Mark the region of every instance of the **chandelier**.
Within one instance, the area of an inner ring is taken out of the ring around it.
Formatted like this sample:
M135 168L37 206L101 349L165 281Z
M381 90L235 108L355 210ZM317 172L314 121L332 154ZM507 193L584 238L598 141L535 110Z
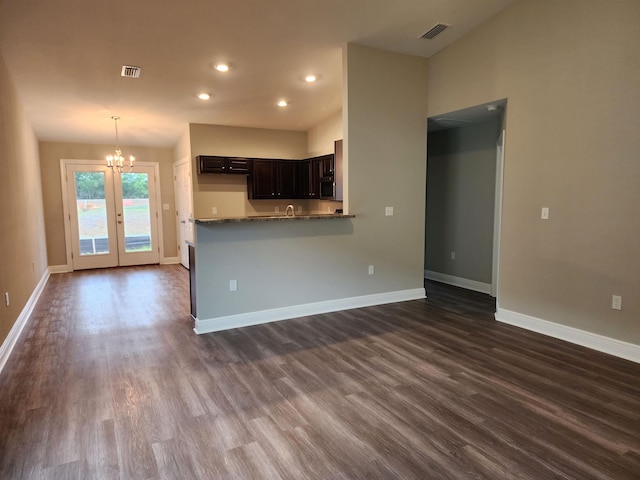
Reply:
M125 165L125 160L123 156L122 157L122 152L119 146L118 127L117 121L121 118L118 116L111 116L115 123L116 142L115 155L108 155L106 158L108 167L115 171L117 170L118 173L122 172ZM135 160L135 156L129 156L128 163L128 171L131 171Z

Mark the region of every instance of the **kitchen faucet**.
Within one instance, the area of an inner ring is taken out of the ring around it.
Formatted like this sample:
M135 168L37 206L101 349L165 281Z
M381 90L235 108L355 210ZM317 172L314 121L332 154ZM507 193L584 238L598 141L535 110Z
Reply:
M285 216L289 216L289 212L291 212L291 216L295 217L295 210L293 205L291 204L287 206L285 212Z

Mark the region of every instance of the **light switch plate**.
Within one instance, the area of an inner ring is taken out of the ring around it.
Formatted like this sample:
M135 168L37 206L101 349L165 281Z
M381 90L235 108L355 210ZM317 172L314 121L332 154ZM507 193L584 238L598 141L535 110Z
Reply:
M622 310L622 296L616 295L612 295L612 309L617 310Z
M385 216L393 216L394 214L394 208L391 206L387 206L389 207L385 207Z
M547 207L542 207L541 212L541 219L545 219L543 220L549 219L549 208Z
M237 291L237 280L230 280L229 285L229 291L233 291L231 292Z

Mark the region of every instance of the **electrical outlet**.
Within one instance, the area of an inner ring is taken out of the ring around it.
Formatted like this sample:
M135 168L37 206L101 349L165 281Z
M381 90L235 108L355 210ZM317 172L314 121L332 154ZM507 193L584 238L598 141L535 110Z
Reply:
M169 210L170 206L170 205L166 203L164 204L163 205L163 210Z
M369 265L368 268L368 274L370 275L374 275L374 265Z
M237 291L237 280L230 280L229 283L229 291L233 291L231 292Z
M454 251L452 251L450 255L451 260L455 260L456 258L456 252Z
M219 212L218 211L217 207L213 206L215 207L212 207L211 212L214 216L215 215Z
M612 304L611 308L615 310L622 310L622 296L616 295L612 295Z
M10 304L9 296L9 292L5 292L5 302L6 306L9 306Z

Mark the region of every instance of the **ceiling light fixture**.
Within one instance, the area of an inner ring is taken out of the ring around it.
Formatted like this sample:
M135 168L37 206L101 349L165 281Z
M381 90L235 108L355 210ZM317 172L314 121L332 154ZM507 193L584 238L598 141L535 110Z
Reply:
M107 163L107 167L111 168L114 172L116 169L118 173L121 173L124 166L124 157L122 156L122 152L119 146L118 126L117 123L120 118L119 116L111 116L115 123L116 142L115 155L109 155L106 157ZM129 156L129 170L127 171L131 171L135 160L135 156Z
M310 74L306 76L305 76L304 80L308 83L312 83L316 81L317 79L316 75Z
M286 107L288 105L287 101L283 100L281 100L276 104L280 107Z
M225 63L219 63L214 65L214 69L218 71L219 72L228 72L230 68L230 65Z
M203 92L197 95L199 99L204 100L208 100L212 97L211 96L209 93Z

